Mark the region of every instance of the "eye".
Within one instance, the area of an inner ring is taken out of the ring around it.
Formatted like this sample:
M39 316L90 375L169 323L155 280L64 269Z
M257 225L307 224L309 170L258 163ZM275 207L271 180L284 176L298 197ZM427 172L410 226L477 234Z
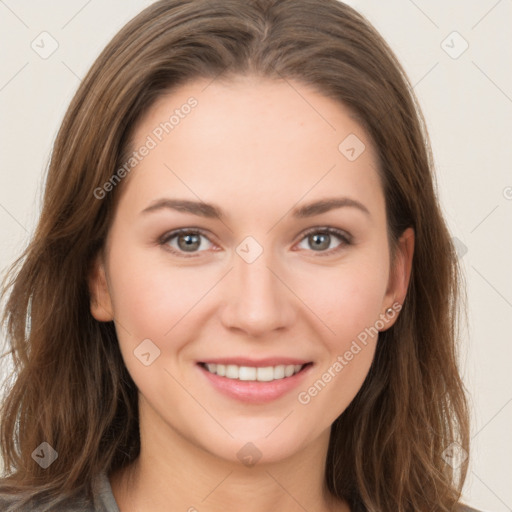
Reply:
M171 232L163 236L159 241L160 245L164 246L172 252L185 257L195 256L194 253L201 252L199 249L206 250L204 240L211 244L212 243L202 230L185 228Z
M163 246L173 253L183 257L191 257L198 256L199 253L210 248L213 244L205 233L200 228L183 228L163 235L159 240L159 244ZM312 247L314 252L322 253L319 255L329 255L342 249L344 246L351 245L351 236L344 232L335 228L327 227L316 227L307 231L300 243L306 242L310 247L306 247L307 250ZM333 238L337 238L340 242L336 247L332 247Z
M351 236L340 230L329 227L320 228L316 227L309 230L305 233L305 237L300 241L305 243L312 247L314 252L322 253L321 255L329 255L340 250L345 246L351 244ZM334 237L341 241L338 245L333 248L331 244Z

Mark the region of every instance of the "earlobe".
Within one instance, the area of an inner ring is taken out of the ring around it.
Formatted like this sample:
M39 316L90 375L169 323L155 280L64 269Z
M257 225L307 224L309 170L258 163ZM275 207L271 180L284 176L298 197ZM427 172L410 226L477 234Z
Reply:
M385 300L386 315L391 309L399 311L402 307L405 300L412 270L412 264L414 251L415 235L413 227L409 227L403 233L399 239L395 260L391 273ZM392 326L396 320L397 316L394 312L392 317L390 314L390 321L385 330Z
M399 240L397 251L397 258L395 268L394 286L395 290L395 300L401 304L403 304L406 296L411 274L414 250L415 236L414 229L409 226L403 233Z
M113 320L114 318L112 303L106 277L105 267L101 251L95 258L91 266L88 278L88 282L90 297L90 310L93 317L97 320L103 322L107 322Z

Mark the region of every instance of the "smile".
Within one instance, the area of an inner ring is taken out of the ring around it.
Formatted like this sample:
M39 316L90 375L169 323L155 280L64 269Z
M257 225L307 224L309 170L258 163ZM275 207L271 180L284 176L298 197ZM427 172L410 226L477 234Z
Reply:
M232 364L225 365L223 364L204 364L204 368L209 372L216 375L230 379L245 381L249 381L270 382L275 380L279 380L291 377L301 371L307 365L282 365L261 367L245 366L240 366Z
M300 385L311 372L314 365L310 362L302 364L291 364L291 360L285 362L290 364L279 364L272 366L273 361L268 361L251 362L259 366L250 366L251 361L241 360L236 364L232 361L218 362L199 362L197 366L207 383L223 395L235 400L251 404L262 404L271 402L290 393Z

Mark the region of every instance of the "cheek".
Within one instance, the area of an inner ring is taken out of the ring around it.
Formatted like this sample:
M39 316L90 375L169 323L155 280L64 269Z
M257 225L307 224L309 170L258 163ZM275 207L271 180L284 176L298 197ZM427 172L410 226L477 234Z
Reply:
M149 262L146 251L132 251L130 256L125 258L116 258L113 253L111 276L112 284L115 294L113 298L116 318L135 338L162 338L177 324L185 318L187 314L209 290L215 282L212 277L211 272L208 274L197 267L178 267L174 264L166 263L165 255Z
M370 254L366 255L361 254L356 257L343 261L338 266L320 267L313 273L304 273L295 281L295 288L298 295L324 326L321 330L325 335L324 340L329 345L331 350L345 350L352 340L366 329L373 327L383 311L383 300L387 286L388 276L387 262L386 258Z
M299 390L297 397L297 401L301 409L299 412L307 418L322 418L322 424L331 425L346 409L356 396L368 374L375 352L376 340L363 344L357 341L348 346L346 351L341 351L335 354L328 363L318 370L314 377Z
M175 359L187 343L198 323L194 315L201 311L201 299L212 287L215 282L210 271L209 275L195 267L178 267L167 262L160 255L152 260L148 257L148 251L132 249L128 251L118 250L111 253L110 276L112 287L114 291L113 300L117 334L121 351L126 367L141 392L148 397L157 397L162 389L167 389L171 395L179 396L180 389L166 369L174 375L176 370ZM150 353L147 367L142 354ZM121 254L130 254L122 258Z
M310 380L299 390L297 400L304 413L311 417L322 417L324 422L331 423L347 408L358 392L367 376L374 357L378 336L377 321L382 310L382 302L386 286L386 272L378 265L371 267L364 265L348 265L316 275L309 284L302 281L303 285L314 285L315 293L311 293L303 300L321 321L316 332L324 334L319 338L325 350L325 357L321 360L317 370ZM302 293L306 293L304 286Z

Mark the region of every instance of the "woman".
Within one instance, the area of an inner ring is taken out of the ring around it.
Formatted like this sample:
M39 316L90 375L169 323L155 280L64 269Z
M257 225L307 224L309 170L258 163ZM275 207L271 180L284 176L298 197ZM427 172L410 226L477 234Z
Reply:
M427 134L410 85L389 47L361 15L336 0L239 1L161 0L147 8L120 31L95 62L68 109L53 150L41 217L34 239L11 273L4 292L10 291L4 317L18 374L2 408L1 439L6 471L0 490L8 510L73 510L146 511L181 510L438 511L469 510L458 503L467 469L468 411L456 360L459 277L456 255L436 198Z

